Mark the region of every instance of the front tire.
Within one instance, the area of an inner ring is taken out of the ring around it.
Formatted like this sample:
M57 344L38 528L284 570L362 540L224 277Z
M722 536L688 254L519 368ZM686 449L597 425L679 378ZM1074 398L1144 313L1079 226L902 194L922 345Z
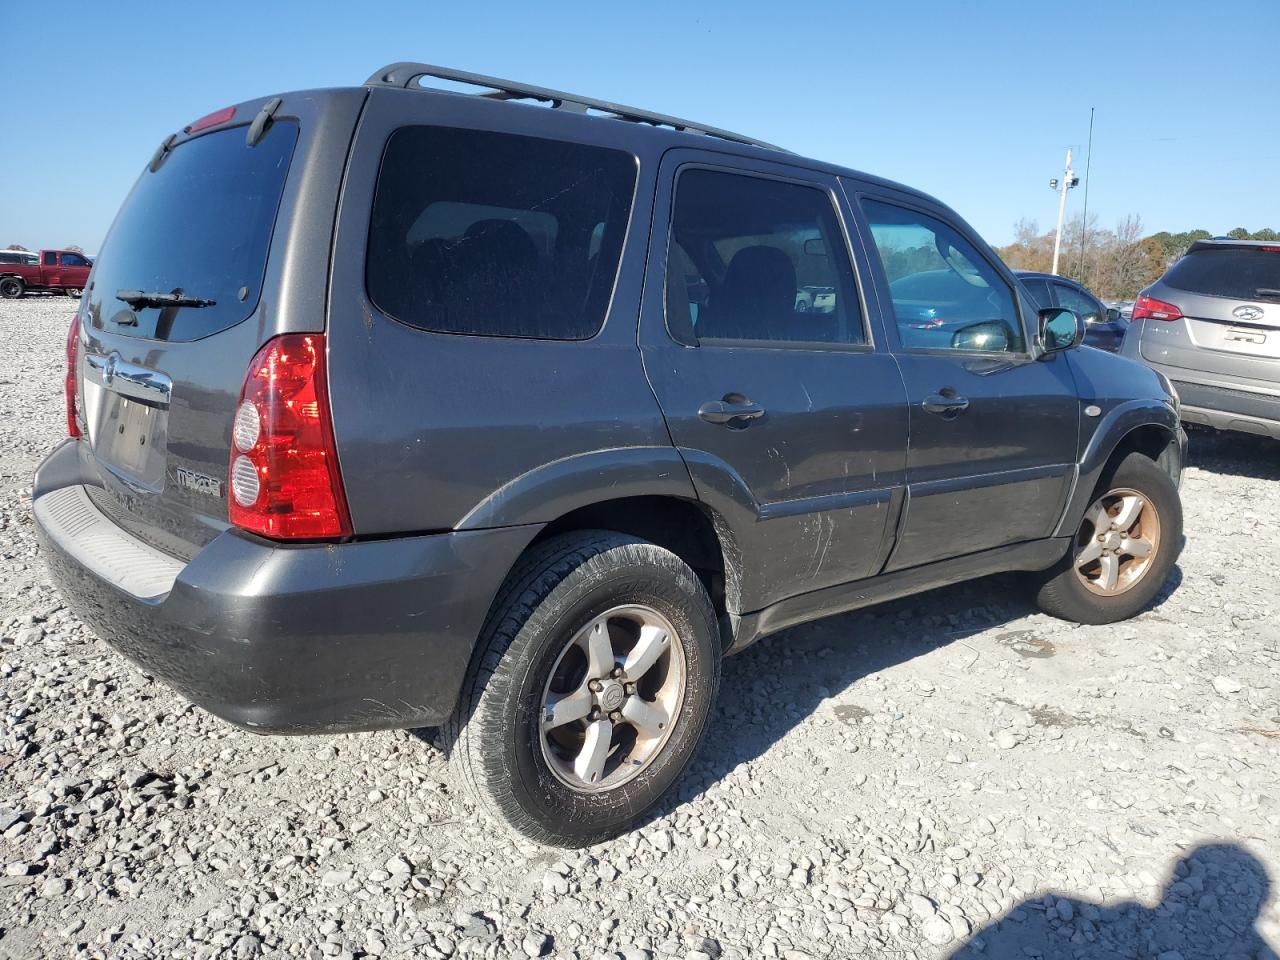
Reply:
M1103 476L1065 557L1055 566L1036 576L1036 602L1046 614L1083 624L1105 624L1127 619L1145 609L1156 597L1169 576L1181 545L1184 525L1180 497L1171 477L1154 462L1138 452L1126 455Z
M20 278L14 277L7 277L0 280L0 297L7 299L16 299L22 297L25 291L25 284Z
M557 846L582 847L618 836L654 806L685 770L701 740L719 683L721 649L715 613L703 586L689 566L670 551L640 539L604 530L558 535L533 548L510 575L492 609L454 713L445 731L451 762L482 808L528 839Z

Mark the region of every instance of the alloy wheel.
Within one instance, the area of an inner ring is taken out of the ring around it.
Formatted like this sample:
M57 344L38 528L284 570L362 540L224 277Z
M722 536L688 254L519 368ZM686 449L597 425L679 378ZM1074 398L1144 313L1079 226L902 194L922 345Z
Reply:
M1085 514L1075 542L1074 571L1085 587L1094 593L1105 596L1115 596L1127 592L1146 576L1160 547L1161 527L1159 516L1153 504L1145 495L1131 488L1117 488L1098 498Z
M654 761L667 741L682 708L686 682L685 654L676 631L665 617L649 605L628 604L605 611L576 632L561 651L543 693L539 723L543 757L553 774L566 785L583 793L611 790L637 776Z

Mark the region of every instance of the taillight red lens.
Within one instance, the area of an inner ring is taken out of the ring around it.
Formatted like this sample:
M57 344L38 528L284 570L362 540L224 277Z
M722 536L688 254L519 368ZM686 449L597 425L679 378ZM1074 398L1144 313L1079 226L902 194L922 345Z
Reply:
M80 327L79 313L73 315L66 342L65 349L67 363L64 383L68 436L76 439L81 436L77 418L76 404L77 396L76 368Z
M1132 320L1147 319L1162 321L1172 321L1182 318L1183 314L1178 306L1146 295L1140 295L1135 302L1132 313Z
M352 531L337 459L327 395L324 336L319 334L289 334L271 339L255 356L248 371L233 424L228 491L229 521L242 528L273 539L336 539L350 536Z

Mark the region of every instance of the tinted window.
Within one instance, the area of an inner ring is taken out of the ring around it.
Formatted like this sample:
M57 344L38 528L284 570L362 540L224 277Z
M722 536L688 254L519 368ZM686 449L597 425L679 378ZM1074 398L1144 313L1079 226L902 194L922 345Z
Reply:
M667 266L667 310L672 329L692 330L699 339L833 343L862 343L866 338L845 242L830 195L821 189L761 178L702 169L688 169L678 178Z
M1105 312L1094 299L1071 285L1059 283L1054 283L1059 306L1072 311L1087 322L1093 323L1105 318Z
M15 253L0 252L0 263L6 263L11 264L23 262Z
M56 266L56 252L47 252L42 255L42 265L47 266Z
M203 135L175 147L154 174L146 169L120 212L101 250L88 305L94 322L121 334L172 340L192 340L225 329L250 316L258 303L274 223L297 136L296 124L277 121L254 148L247 145L243 126ZM189 297L215 300L214 306L172 308L138 307L136 326L108 323L114 318L128 319L130 308L115 297L122 290L169 293L177 291Z
M1035 301L1039 309L1045 309L1054 306L1048 283L1041 279L1019 278L1021 283Z
M1012 291L993 266L954 228L937 218L896 205L867 200L863 205L888 282L895 318L904 348L985 350L991 352L1024 352L1025 339Z
M602 327L617 272L635 184L636 166L633 156L613 149L513 135L437 127L407 127L390 136L375 191L365 277L370 297L385 313L419 328L446 333L553 339L586 339Z
M83 257L77 254L68 252L61 255L61 261L63 266L89 266L88 261Z
M1203 249L1189 253L1171 267L1162 279L1170 286L1191 292L1240 300L1259 300L1280 301L1280 245L1267 248L1224 247Z

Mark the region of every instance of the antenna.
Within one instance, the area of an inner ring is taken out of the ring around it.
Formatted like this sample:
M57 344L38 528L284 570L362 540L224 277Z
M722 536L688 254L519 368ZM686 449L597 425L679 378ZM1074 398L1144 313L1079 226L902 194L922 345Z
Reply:
M1077 273L1078 277L1083 275L1083 271L1088 225L1087 219L1088 203L1089 177L1091 162L1091 155L1095 108L1091 107L1084 187L1081 240Z

